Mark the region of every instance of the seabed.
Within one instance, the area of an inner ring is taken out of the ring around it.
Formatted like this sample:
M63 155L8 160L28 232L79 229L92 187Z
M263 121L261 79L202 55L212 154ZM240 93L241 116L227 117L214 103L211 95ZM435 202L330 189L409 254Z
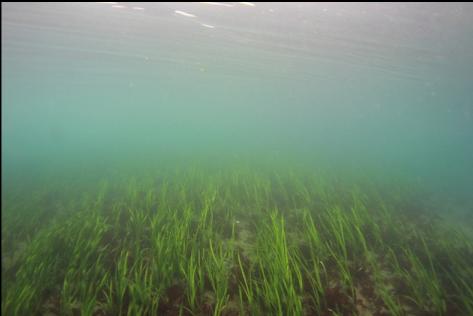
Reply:
M211 172L203 168L158 168L141 176L118 175L92 183L72 185L51 181L35 190L16 189L4 193L2 211L2 315L473 315L473 245L471 237L433 216L414 187L400 182L382 186L366 177L345 179L322 172L279 168L265 170L248 167L227 168Z

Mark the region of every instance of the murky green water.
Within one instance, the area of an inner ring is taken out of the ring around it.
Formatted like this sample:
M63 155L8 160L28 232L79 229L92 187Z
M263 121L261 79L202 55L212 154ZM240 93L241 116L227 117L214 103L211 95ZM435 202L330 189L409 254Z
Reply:
M396 315L413 314L467 315L473 312L472 232L473 204L473 38L473 5L466 3L299 3L2 3L2 279L2 315L56 314L61 315L175 315L180 314L207 315Z

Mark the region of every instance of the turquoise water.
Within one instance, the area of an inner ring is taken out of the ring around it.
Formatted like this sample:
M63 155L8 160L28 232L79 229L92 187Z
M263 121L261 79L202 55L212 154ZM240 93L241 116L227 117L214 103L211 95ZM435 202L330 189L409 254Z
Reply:
M196 165L203 173L226 172L239 165L257 172L282 172L287 169L306 174L318 169L330 181L350 182L361 178L390 193L393 187L403 187L406 192L417 192L413 199L427 214L467 230L471 229L473 214L473 36L473 5L466 3L300 3L210 3L2 3L2 218L8 220L13 214L41 212L41 218L53 217L66 202L97 191L105 181L111 187L130 182L127 177L139 184L149 175L160 170L185 170ZM18 240L33 240L43 224L16 230ZM38 195L49 196L51 206L43 207L33 200ZM2 246L9 230L2 225Z
M178 155L211 154L217 160L229 155L288 155L296 157L318 156L328 159L335 164L366 167L375 166L389 172L404 172L424 183L439 188L442 193L470 195L473 184L472 144L473 118L471 79L473 47L471 18L472 6L468 4L276 4L266 3L253 6L234 4L227 6L203 4L156 4L116 7L111 4L14 4L4 3L2 19L2 158L5 174L25 167L48 168L69 168L80 163L87 164L154 155ZM192 13L195 18L177 14L175 10Z

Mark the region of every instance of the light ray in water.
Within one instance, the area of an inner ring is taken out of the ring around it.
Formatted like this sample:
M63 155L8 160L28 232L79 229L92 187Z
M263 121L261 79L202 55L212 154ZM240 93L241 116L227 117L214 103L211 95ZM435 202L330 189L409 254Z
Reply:
M207 28L214 28L216 27L208 24L202 23L201 24L201 25Z
M217 2L199 2L202 4L217 6L232 7L234 7L232 6L234 5L225 3Z
M188 13L183 11L177 10L173 11L177 14L182 15L188 17L195 18L196 16L196 15Z

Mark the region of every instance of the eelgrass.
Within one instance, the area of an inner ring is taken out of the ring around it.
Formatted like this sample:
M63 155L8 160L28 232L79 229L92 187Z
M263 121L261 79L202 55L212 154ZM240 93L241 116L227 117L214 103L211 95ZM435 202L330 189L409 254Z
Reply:
M58 183L32 193L28 199L12 191L4 200L2 214L2 315L27 315L42 314L65 315L164 315L169 314L204 315L300 315L312 313L319 315L342 315L356 313L359 293L364 293L373 314L387 311L391 315L422 314L445 315L449 312L464 315L473 314L473 274L471 262L473 255L471 240L436 223L416 225L416 217L403 210L404 197L412 199L412 188L404 190L395 185L392 191L382 191L372 182L346 183L304 170L258 170L245 166L238 169L210 172L194 167L187 169L161 169L155 174L128 177L118 176L101 180L96 184L77 186L80 196Z

